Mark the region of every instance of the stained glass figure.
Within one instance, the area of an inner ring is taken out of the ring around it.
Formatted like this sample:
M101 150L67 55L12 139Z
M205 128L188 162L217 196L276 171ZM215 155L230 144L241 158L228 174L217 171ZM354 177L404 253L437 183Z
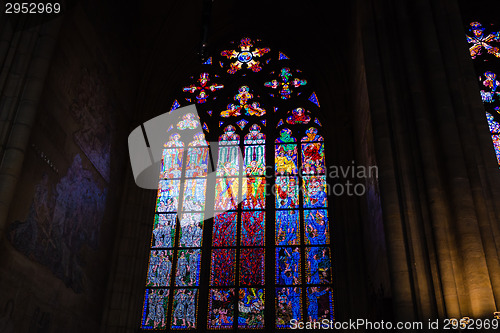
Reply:
M173 296L173 308L171 328L174 329L192 329L196 328L196 316L198 293L198 289L175 289Z
M179 147L183 147L184 145L184 143L179 139L181 138L180 134L176 133L170 134L169 141L164 144L164 147L168 148Z
M188 250L177 250L177 265L175 281L175 286L197 286L199 279L200 260L201 250L199 249L192 249Z
M290 58L288 57L284 54L285 53L279 52L279 53L279 60L285 60Z
M327 207L327 195L326 176L303 176L303 190L304 208L316 208Z
M331 265L329 249L328 247L307 247L306 250L306 258L307 262L306 269L306 280L308 284L326 284L331 283Z
M500 123L494 120L494 118L490 113L486 112L486 116L488 121L489 128L491 133L500 133Z
M302 213L304 213L305 228L306 235L305 240L306 244L317 245L322 245L329 244L328 215L326 209L319 209L317 210L306 210Z
M210 289L209 302L208 325L208 329L232 329L234 318L235 288L223 288L221 289Z
M194 148L188 148L187 159L186 173L186 177L206 177L208 169L208 155L209 149L204 147L198 147Z
M222 145L238 145L240 140L240 138L236 131L235 127L231 125L229 125L224 128L224 132L219 138L219 144Z
M248 121L244 119L239 120L241 121L236 122L236 123L240 128L241 129L243 130L246 125L247 123L248 125Z
M294 144L289 144L285 145L275 145L275 168L276 174L281 175L291 175L296 174L298 169L297 165L297 146Z
M251 102L254 96L250 92L250 88L247 86L242 86L238 89L238 93L234 96L234 100L240 104L228 104L227 109L220 113L221 117L229 117L238 116L243 113L250 116L262 116L265 114L266 110L260 107L260 103L255 101Z
M202 242L203 230L203 213L183 213L180 222L179 247L201 247Z
M290 177L277 176L276 179L275 188L276 208L281 209L293 209L298 208L298 191L299 193L298 184L298 178L294 176Z
M266 185L264 177L249 177L244 179L244 183L242 191L243 197L242 208L254 210L255 209L265 209L265 199Z
M329 321L333 319L333 299L331 289L330 287L308 287L307 290L307 314L309 322L319 322L325 319Z
M239 175L239 160L240 148L237 146L219 146L219 155L217 167L217 176L235 176Z
M237 212L225 212L215 216L213 222L213 229L212 246L216 247L229 246L236 246L236 228Z
M247 144L264 144L265 142L265 138L266 138L264 133L261 133L261 128L258 124L253 124L250 128L249 133L245 135L244 139L244 143Z
M486 88L486 90L480 90L481 95L483 103L491 103L499 100L500 92L496 91L500 84L500 81L497 80L496 74L491 71L486 71L483 76L480 76L480 81Z
M240 250L240 284L249 286L254 285L264 285L264 265L265 261L264 254L264 248L244 248Z
M253 212L242 212L241 241L241 245L246 246L264 246L265 226L265 211L255 211Z
M297 245L300 243L299 230L299 211L295 210L281 210L276 212L275 235L276 241L276 245Z
M188 86L183 88L183 91L193 94L197 93L196 98L198 103L205 103L209 96L209 92L214 92L223 88L224 85L216 83L209 85L210 77L210 73L201 73L199 79L197 79L197 84L192 84Z
M163 149L163 150L160 175L160 179L173 178L180 178L182 173L182 159L184 148L171 148L169 149Z
M235 284L236 255L236 249L212 249L211 270L210 281L210 285L215 286L230 286Z
M195 134L194 133L193 139L194 140L189 143L190 148L191 147L208 146L208 144L205 138L205 136L203 132L199 132Z
M266 53L270 52L270 48L254 48L254 42L249 38L242 38L239 45L239 50L226 50L221 52L221 55L229 59L235 59L235 61L230 63L230 67L227 71L228 73L233 74L240 70L245 63L246 67L254 72L259 72L262 68L259 61L255 59L261 57ZM221 62L221 68L223 65Z
M149 261L147 281L146 286L150 287L169 286L172 269L173 250L152 250L150 253L150 257Z
M288 117L287 117L286 121L287 123L292 125L299 124L306 124L310 122L311 118L311 117L305 114L310 112L300 107L292 110L292 115Z
M316 94L314 93L316 92L313 92L308 99L310 101L315 104L319 107L320 107L320 105Z
M174 101L171 107L170 111L174 110L180 107L181 107L181 106L177 100L174 100Z
M299 322L303 321L302 318L302 291L300 287L281 287L276 289L275 297L276 301L276 328L291 328L293 321Z
M166 329L166 315L168 303L169 289L146 289L144 302L143 307L143 314L141 324L141 329Z
M302 143L302 166L301 170L303 174L325 174L325 158L324 145L320 141L315 143Z
M205 207L206 184L207 180L205 179L186 179L185 183L183 205L183 211L204 211Z
M264 304L265 298L264 289L260 288L240 288L238 298L238 328L264 328Z
M178 200L179 194L180 180L174 180L169 179L165 180L159 180L159 187L157 197L156 212L176 212L178 209Z
M191 113L186 113L188 114L183 115L182 120L178 122L177 127L180 130L195 129L198 125L199 121L197 120L195 115Z
M176 214L156 214L152 234L153 234L151 248L172 248L174 244L174 241L176 229Z
M499 48L492 45L492 42L500 42L500 32L492 32L491 34L485 35L484 32L485 29L480 22L471 22L469 31L472 33L472 37L467 35L467 42L472 45L469 49L472 59L475 59L477 56L482 54L483 48L488 53L493 55L498 58L500 58Z
M216 181L215 206L215 210L221 210L225 211L230 210L236 210L238 203L237 199L238 197L238 188L239 178L218 178Z
M289 68L282 68L279 74L277 79L264 83L264 86L274 89L278 89L280 95L282 99L290 99L293 92L292 87L297 88L307 84L307 81L302 79L294 78L292 72Z
M281 285L293 285L300 284L301 269L300 266L300 251L299 247L276 247L276 284Z
M307 130L306 131L306 136L302 138L301 142L306 142L323 141L323 137L322 136L318 134L318 130L316 128L312 127Z
M492 135L492 138L494 147L498 162L500 165L500 135Z

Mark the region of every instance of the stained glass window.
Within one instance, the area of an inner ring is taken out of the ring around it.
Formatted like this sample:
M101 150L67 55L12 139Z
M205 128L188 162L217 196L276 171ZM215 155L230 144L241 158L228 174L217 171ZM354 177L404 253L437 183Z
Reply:
M492 138L494 150L496 155L498 164L500 165L500 131L499 127L500 119L500 91L499 87L500 83L499 79L497 75L500 71L500 27L494 23L473 21L468 24L468 32L466 39L469 46L470 55L473 60L479 80L480 93L486 112L486 116Z
M258 39L244 37L228 44L202 64L203 70L190 76L181 87L171 109L195 103L200 119L195 114L186 114L166 130L170 137L164 147L153 227L141 322L142 330L233 330L271 331L275 329L290 329L292 321L333 319L332 258L329 211L331 206L326 175L326 156L318 98L306 74L296 67L290 54L273 49ZM485 79L490 90L496 89L495 77L489 74ZM214 141L208 145L204 134L210 134Z

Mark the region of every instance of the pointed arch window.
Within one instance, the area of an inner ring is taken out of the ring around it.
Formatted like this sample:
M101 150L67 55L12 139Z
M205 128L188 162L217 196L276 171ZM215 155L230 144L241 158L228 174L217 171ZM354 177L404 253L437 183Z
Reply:
M319 101L308 78L285 53L271 48L260 40L246 37L227 45L201 66L201 70L186 81L172 105L173 109L196 102L203 132L190 125L196 115L184 116L175 127L167 130L172 133L164 149L141 322L141 330L251 330L255 331L291 328L293 321L308 321L333 320L333 290L329 210L332 204L329 200L326 172L325 140L323 136ZM191 143L185 148L179 138L193 137ZM207 195L209 186L215 190L215 196ZM208 177L212 168L214 177Z

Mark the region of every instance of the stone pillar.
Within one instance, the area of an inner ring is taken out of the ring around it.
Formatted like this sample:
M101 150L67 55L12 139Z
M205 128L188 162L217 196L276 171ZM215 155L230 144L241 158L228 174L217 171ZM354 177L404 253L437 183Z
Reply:
M5 30L0 33L0 55L3 61L3 67L0 76L1 91L2 95L1 103L0 134L1 143L0 158L0 236L4 232L9 208L21 171L32 127L35 125L36 114L40 97L44 86L44 82L48 71L52 54L57 38L62 18L60 17L46 23L34 26L26 30L19 26L17 32L9 31L8 25L3 26ZM18 23L22 26L24 22L22 18Z
M480 103L476 80L466 47L464 30L456 0L425 1L414 2L372 1L370 6L365 6L363 25L366 72L376 153L380 171L380 184L393 288L395 318L402 319L441 317L491 317L498 306L498 283L500 267L498 257L498 224L500 175L494 157L486 121Z

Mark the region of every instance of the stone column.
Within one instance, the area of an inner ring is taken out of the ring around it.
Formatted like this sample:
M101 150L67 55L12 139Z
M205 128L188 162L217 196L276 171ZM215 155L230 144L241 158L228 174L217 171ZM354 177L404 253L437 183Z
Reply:
M0 189L0 235L4 232L9 208L21 171L32 127L35 125L36 114L40 97L44 86L44 82L49 68L51 58L56 42L62 19L61 17L48 22L35 26L25 31L21 29L13 34L7 30L1 32L2 40L0 44L0 56L7 54L2 64L8 68L3 68L1 73L2 95L0 132L1 136ZM22 19L17 23L22 24Z

